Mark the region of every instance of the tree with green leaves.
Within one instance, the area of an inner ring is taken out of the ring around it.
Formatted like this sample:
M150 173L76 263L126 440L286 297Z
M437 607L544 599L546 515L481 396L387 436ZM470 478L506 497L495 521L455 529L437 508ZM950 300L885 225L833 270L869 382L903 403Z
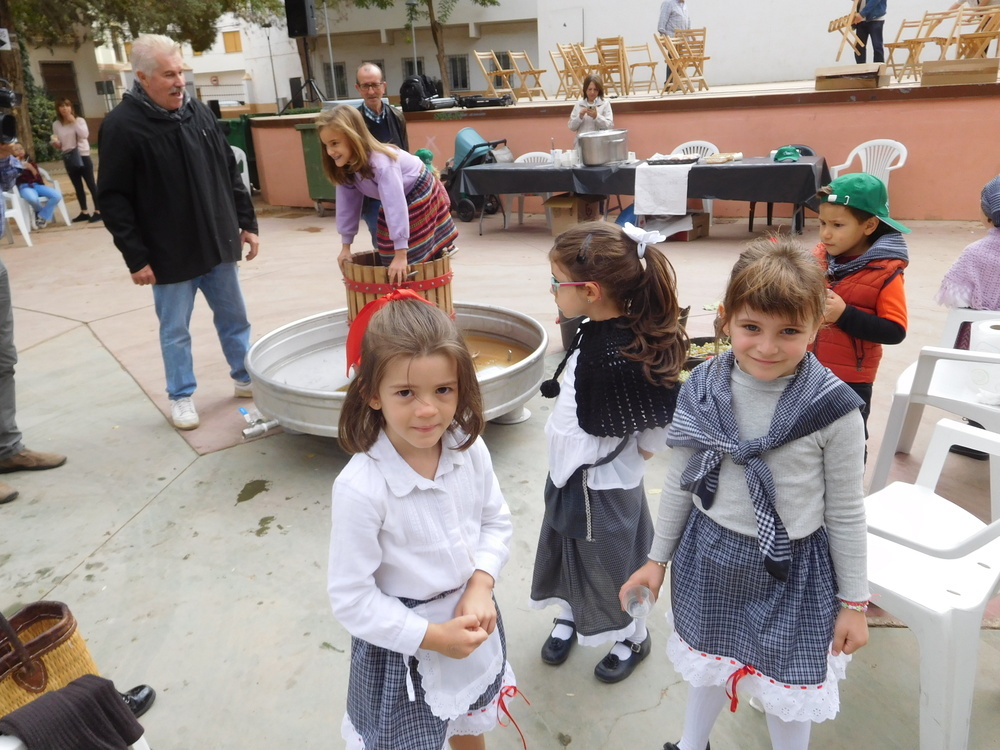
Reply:
M413 5L402 0L338 0L334 5L368 8L388 9L405 3L407 7L408 26L412 35L414 23L420 19L428 19L437 52L437 58L442 79L444 96L450 96L451 90L446 60L443 25L447 22L458 0L417 0ZM483 7L500 6L499 0L470 0L476 5Z
M128 41L143 33L164 34L181 43L190 43L195 52L209 49L216 40L216 21L228 12L254 24L284 14L283 0L174 0L164 3L145 2L130 0L1 0L7 4L20 32L29 43L37 47L67 45L78 46L92 36L99 44L106 39L119 38Z

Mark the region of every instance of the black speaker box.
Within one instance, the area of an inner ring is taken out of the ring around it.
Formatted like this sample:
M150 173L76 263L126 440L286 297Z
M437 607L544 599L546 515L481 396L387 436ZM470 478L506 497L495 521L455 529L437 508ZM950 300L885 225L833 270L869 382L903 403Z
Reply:
M301 77L289 78L289 82L291 97L291 107L295 109L300 109L304 107L303 95L302 90L303 85Z
M285 4L288 38L316 36L316 25L314 0L285 0Z

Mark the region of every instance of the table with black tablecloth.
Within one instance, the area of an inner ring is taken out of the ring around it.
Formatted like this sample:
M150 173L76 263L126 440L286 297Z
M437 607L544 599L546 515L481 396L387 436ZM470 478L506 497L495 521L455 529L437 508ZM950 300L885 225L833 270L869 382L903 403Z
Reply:
M816 192L831 179L825 159L820 156L806 156L795 162L775 162L767 157L749 157L739 161L716 164L699 163L692 166L688 180L688 197L694 198L794 204L796 231L801 231L802 207L817 208ZM598 166L556 167L542 164L496 163L464 167L461 176L461 191L470 195L572 192L582 194L607 195L634 195L636 162ZM504 215L504 228L508 224Z

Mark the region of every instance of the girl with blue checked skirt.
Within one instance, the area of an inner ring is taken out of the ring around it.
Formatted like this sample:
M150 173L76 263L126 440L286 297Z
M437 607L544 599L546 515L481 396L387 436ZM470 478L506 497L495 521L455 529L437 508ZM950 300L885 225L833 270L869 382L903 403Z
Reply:
M507 657L503 623L492 592L496 578L508 559L513 524L481 435L484 425L482 401L471 355L455 325L446 314L410 290L398 290L364 307L352 324L347 341L348 364L359 368L348 389L339 424L339 442L353 456L333 485L328 591L335 616L352 637L347 709L341 728L346 747L364 750L440 750L447 744L454 750L485 750L484 732L495 726L506 701L518 694Z
M562 319L587 316L552 380L542 383L542 396L557 398L546 426L550 468L545 490L545 512L535 557L530 604L535 608L559 606L554 627L542 648L541 659L550 666L564 663L574 642L593 647L612 642L612 649L594 668L596 678L610 684L626 679L651 650L644 617L634 618L621 610L617 589L645 558L652 538L652 523L643 485L644 461L663 448L665 433L674 411L677 381L688 350L688 339L681 325L673 269L665 256L650 244L665 239L661 234L594 221L573 227L558 236L549 254L553 293Z
M690 686L684 729L679 743L667 742L664 750L705 750L716 718L726 704L735 712L739 698L753 697L764 708L774 750L807 749L812 723L834 718L839 709L838 681L844 677L849 655L867 643L866 525L863 505L864 431L860 409L863 400L807 352L822 323L825 304L825 275L817 262L791 240L777 236L752 242L734 265L719 316L720 331L731 338L732 349L698 366L682 387L666 443L673 448L648 561L623 585L621 593L637 583L659 592L669 561L672 632L666 654Z

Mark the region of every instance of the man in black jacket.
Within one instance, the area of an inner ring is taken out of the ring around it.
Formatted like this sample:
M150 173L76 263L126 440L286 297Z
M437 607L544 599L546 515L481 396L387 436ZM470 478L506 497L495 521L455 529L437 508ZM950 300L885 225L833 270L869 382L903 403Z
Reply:
M246 260L252 260L258 252L257 222L251 199L242 181L235 158L209 107L187 96L179 44L164 36L143 34L132 45L132 64L137 79L120 104L105 118L100 131L99 197L106 225L122 253L135 285L152 285L173 424L184 431L196 428L200 422L191 397L196 387L191 351L189 324L196 293L200 288L212 310L215 324L237 396L251 397L251 384L244 362L249 346L250 328L236 270L244 244L250 245Z
M409 151L405 117L401 111L382 101L387 89L382 70L376 64L365 62L359 67L356 74L356 89L363 98L363 102L358 108L369 131L377 141L394 145L405 151ZM376 235L378 215L381 204L379 200L366 198L363 204L362 216L371 233L373 247L377 247Z

